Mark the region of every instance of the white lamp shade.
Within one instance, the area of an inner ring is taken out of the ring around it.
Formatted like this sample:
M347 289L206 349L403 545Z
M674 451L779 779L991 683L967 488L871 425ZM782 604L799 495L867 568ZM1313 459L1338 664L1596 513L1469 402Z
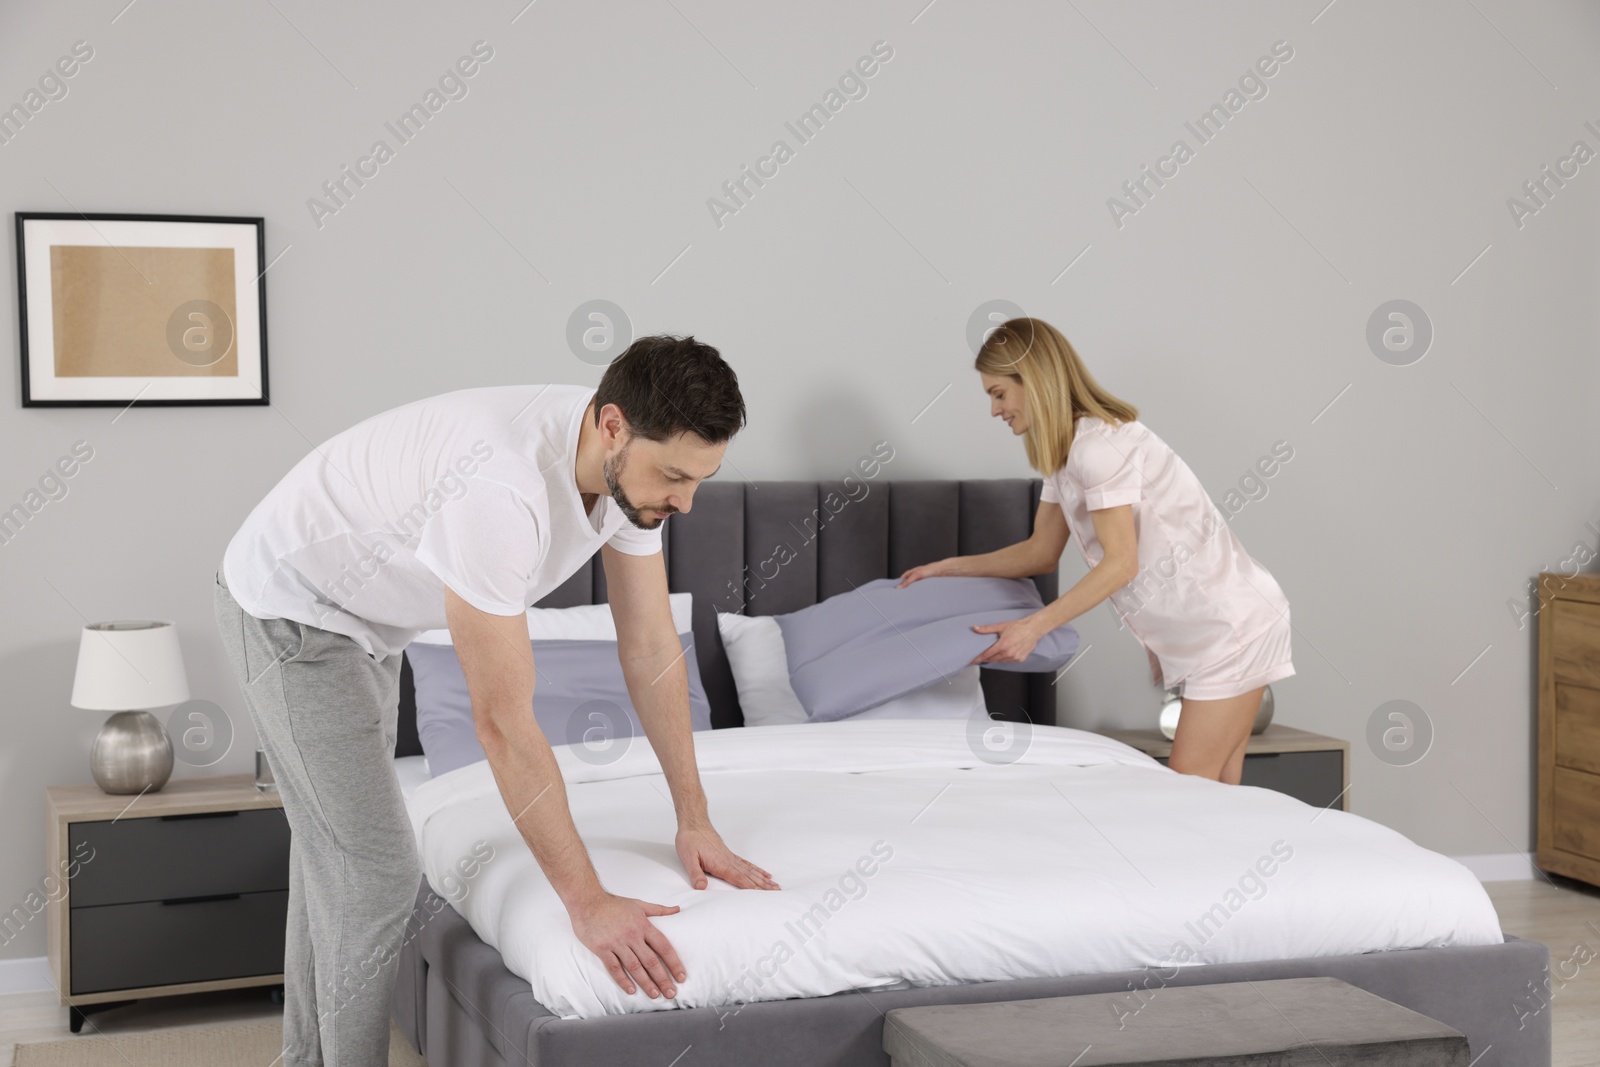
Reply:
M82 630L71 702L74 707L93 710L116 711L141 710L179 704L191 698L175 626L162 621L123 621L89 624Z

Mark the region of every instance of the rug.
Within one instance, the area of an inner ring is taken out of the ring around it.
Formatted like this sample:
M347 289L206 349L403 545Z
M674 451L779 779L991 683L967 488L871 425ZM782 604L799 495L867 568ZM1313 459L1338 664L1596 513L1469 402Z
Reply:
M14 1067L266 1067L281 1056L282 1020L273 1019L258 1022L159 1029L106 1036L76 1035L67 1039L16 1045ZM391 1021L389 1067L428 1067Z

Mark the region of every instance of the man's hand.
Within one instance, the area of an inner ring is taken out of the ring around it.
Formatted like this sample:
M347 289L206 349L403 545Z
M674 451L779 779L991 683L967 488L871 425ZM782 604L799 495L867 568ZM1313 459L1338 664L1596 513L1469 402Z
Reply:
M608 894L601 886L573 822L564 783L551 747L530 711L535 689L535 674L525 615L495 616L478 610L447 586L445 611L455 647L466 677L477 734L509 812L543 872L566 907L579 940L599 957L618 984L631 995L636 982L655 998L663 985L675 997L676 981L685 979L683 968L667 939L649 923L648 916L674 914L678 909Z
M769 873L733 853L724 843L717 832L709 827L683 826L676 835L677 852L694 888L705 889L708 884L707 875L714 875L739 889L781 889Z
M630 995L636 992L635 982L653 999L661 995L669 999L676 996L675 979L680 982L686 978L686 971L666 936L651 923L648 917L674 914L680 910L677 906L668 907L639 900L605 893L570 911L573 928L580 941L598 957L621 988Z
M1015 620L973 627L974 632L982 634L998 634L1000 639L977 656L968 666L995 662L1011 663L1020 662L1026 659L1047 630L1042 629L1037 618L1032 615Z

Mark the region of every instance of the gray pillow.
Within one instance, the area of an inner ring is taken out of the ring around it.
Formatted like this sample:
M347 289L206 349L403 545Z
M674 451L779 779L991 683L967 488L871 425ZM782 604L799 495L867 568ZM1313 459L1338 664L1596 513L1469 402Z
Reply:
M613 762L633 743L648 743L626 688L614 640L536 640L531 642L538 676L531 712L551 745L571 744L579 757L596 764ZM477 740L464 673L452 645L413 643L405 649L415 680L417 733L433 777L487 757ZM711 713L688 634L679 634L688 668L691 730L711 729Z
M1027 579L937 577L922 579L901 590L897 578L877 579L803 609L774 617L783 633L792 687L812 722L838 719L956 674L998 639L993 635L973 633L971 626L1020 619L1044 606L1035 585ZM1065 624L1043 637L1026 661L984 665L997 669L1020 671L1054 670L1066 665L1079 646L1079 634Z

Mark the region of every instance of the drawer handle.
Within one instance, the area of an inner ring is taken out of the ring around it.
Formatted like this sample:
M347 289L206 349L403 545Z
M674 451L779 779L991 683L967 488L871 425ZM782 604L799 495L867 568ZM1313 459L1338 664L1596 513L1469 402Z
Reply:
M230 893L170 899L159 901L163 905L177 905L216 901L232 900L239 899L242 894L236 893Z
M236 817L241 813L236 810L174 814L158 816L163 821L171 821L199 819Z

